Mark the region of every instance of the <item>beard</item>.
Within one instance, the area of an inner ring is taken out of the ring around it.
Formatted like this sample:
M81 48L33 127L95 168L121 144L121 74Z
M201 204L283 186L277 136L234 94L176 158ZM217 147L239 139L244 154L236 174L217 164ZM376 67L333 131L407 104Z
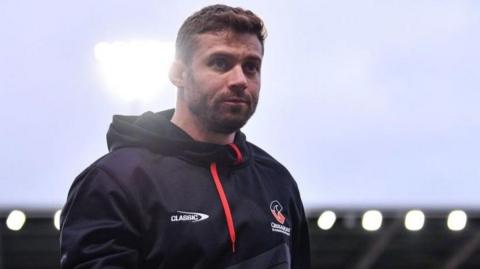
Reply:
M244 92L236 94L234 93L219 95L215 96L209 101L206 95L198 96L188 104L188 109L200 119L205 129L216 133L229 134L236 132L243 127L254 113L258 102L258 94L252 95L248 95ZM244 102L234 103L225 102L231 98L241 99Z

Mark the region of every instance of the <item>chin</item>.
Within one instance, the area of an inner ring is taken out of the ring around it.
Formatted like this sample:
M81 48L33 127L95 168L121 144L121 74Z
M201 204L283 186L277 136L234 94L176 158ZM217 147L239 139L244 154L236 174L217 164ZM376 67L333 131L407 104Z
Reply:
M231 117L224 117L221 119L214 120L211 125L211 129L219 133L228 134L230 134L236 132L242 128L247 122L250 117L249 116L241 115L243 116Z

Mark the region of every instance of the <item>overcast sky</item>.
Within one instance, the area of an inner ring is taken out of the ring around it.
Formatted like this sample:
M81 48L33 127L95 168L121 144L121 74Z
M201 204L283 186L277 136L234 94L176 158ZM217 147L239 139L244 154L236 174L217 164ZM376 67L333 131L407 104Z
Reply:
M222 2L251 9L264 18L269 32L262 72L262 90L257 113L243 130L250 141L262 147L287 166L296 179L307 208L342 207L480 207L480 57L480 1L347 1L228 1ZM175 88L170 84L163 85L149 100L131 102L114 93L109 87L94 54L95 45L101 42L129 42L137 40L172 42L182 21L193 12L213 1L125 1L113 0L93 1L27 0L14 1L2 0L0 4L0 119L3 124L0 134L0 207L62 207L71 182L85 167L107 152L105 134L113 114L133 114L148 110L157 111L174 107Z

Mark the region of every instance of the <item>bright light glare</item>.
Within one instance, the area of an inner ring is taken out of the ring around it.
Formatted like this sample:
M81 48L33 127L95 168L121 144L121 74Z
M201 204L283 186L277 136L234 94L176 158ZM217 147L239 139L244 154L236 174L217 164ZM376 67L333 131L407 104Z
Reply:
M336 215L334 212L330 211L326 210L328 211L324 211L319 217L317 223L318 227L323 230L328 230L332 228L336 220Z
M11 230L15 231L19 231L22 228L26 221L26 214L19 210L14 210L12 211L11 211L7 218L6 223L7 227Z
M133 41L131 42L101 42L96 44L94 49L95 59L99 62L102 73L108 88L126 100L130 101L137 100L147 100L153 97L167 85L169 68L174 58L175 51L173 42L147 41Z
M455 210L451 212L450 212L447 219L447 225L450 230L455 231L459 231L463 230L466 226L467 222L467 215L464 211L460 210Z
M419 210L411 210L406 214L405 219L405 228L411 231L418 231L422 229L424 225L425 220L425 216L423 212Z
M54 225L57 230L60 230L60 220L61 210L57 210L54 215L53 220Z
M375 231L381 228L383 218L381 212L380 212L376 210L370 210L366 212L365 212L362 217L362 226L365 230L370 231Z

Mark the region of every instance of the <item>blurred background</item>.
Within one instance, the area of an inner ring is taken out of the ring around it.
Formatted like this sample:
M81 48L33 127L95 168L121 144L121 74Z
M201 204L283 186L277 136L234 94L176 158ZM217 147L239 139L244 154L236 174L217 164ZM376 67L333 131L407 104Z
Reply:
M480 268L480 140L480 2L472 0L444 1L427 0L415 1L247 1L222 1L222 3L250 9L263 18L268 30L262 73L262 88L258 111L243 130L250 141L262 147L287 167L297 180L309 218L314 268ZM105 135L113 114L139 114L145 111L158 111L174 107L175 89L168 81L167 76L177 30L187 16L213 1L104 0L64 1L0 0L0 120L3 124L0 130L0 268L58 268L58 232L53 220L62 207L73 179L92 162L107 153Z

